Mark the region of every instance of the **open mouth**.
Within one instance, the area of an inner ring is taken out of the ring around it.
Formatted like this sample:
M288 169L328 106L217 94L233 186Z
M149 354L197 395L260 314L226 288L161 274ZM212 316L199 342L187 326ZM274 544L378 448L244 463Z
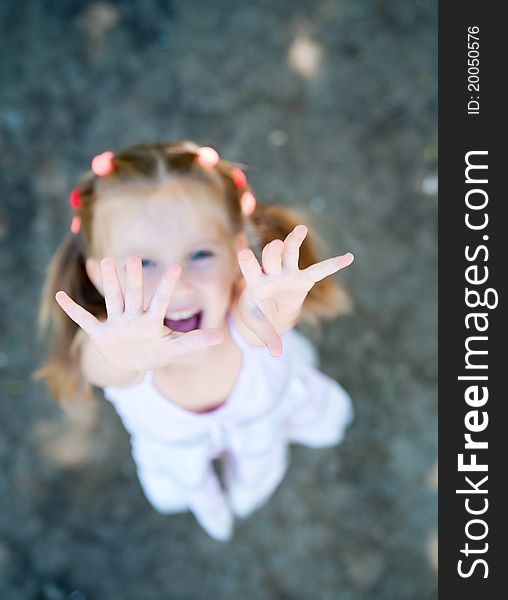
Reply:
M188 332L200 328L202 317L202 311L199 311L189 316L185 314L179 315L178 318L171 319L167 318L164 319L164 325L173 331L182 332Z

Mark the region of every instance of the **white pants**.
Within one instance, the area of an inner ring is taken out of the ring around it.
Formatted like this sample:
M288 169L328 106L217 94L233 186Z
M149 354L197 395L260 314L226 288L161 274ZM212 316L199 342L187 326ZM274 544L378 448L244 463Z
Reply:
M314 400L308 399L308 388L295 379L286 391L287 401L283 398L273 409L258 418L231 426L219 423L213 425L207 435L178 444L167 444L141 438L131 439L140 482L146 496L155 509L166 514L191 510L208 533L218 539L229 539L231 532L232 516L245 517L261 506L268 500L284 477L288 464L288 444L294 442L314 447L332 446L341 441L344 430L352 419L351 403L348 395L339 385L323 375L321 380L316 379ZM213 468L212 459L219 457L224 476L224 490Z

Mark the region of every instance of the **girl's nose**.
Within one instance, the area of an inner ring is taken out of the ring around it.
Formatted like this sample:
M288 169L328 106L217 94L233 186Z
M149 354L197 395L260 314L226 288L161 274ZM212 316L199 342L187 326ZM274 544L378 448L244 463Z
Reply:
M188 299L192 299L194 295L195 291L194 287L191 280L186 274L184 268L178 280L175 285L173 293L173 301L176 303L181 300L183 303Z

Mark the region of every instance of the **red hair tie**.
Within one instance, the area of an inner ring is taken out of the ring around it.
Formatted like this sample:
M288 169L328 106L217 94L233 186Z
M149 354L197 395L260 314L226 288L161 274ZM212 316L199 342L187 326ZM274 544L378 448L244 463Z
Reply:
M95 156L92 160L91 164L91 168L94 174L98 176L105 176L111 173L114 167L113 162L114 155L112 151L107 151L102 153Z
M79 188L76 187L70 192L69 197L69 205L73 208L77 210L81 209L81 201Z
M246 177L244 173L240 168L236 167L232 170L232 176L234 185L239 189L241 189L245 186L247 181Z
M253 194L249 191L245 191L241 196L240 200L242 211L244 215L249 216L253 213L256 207L256 200Z
M74 216L71 222L70 229L70 231L74 234L75 234L79 233L81 225L81 218L78 216Z
M219 156L216 150L211 147L200 147L197 151L198 162L202 166L206 168L213 168L219 161Z

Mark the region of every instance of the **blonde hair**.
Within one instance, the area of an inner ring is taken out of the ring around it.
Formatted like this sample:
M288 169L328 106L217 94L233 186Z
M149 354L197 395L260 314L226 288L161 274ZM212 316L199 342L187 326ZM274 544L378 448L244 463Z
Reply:
M57 400L80 393L90 395L91 389L81 376L79 370L79 345L82 338L79 327L58 307L54 297L57 290L63 290L80 305L99 319L106 316L105 301L86 274L85 261L94 252L93 235L94 208L99 199L109 192L140 185L159 186L169 177L179 176L203 183L211 190L210 200L219 199L221 209L226 215L232 234L246 232L253 249L260 249L274 239L283 239L301 221L293 211L278 205L257 204L255 211L247 219L242 213L240 199L242 192L251 190L249 185L239 190L233 180L233 170L239 165L220 159L214 168L203 167L196 158L200 146L188 140L169 143L137 144L115 153L112 173L98 178L90 170L82 176L78 184L80 203L77 213L82 221L79 234L68 233L50 261L40 302L39 325L47 343L47 360L33 375L46 379L48 387ZM333 278L325 278L316 284L309 293L302 308L302 319L316 324L319 318L332 318L345 310L340 301L340 287ZM301 247L299 266L305 268L318 261L315 249L315 236L310 231Z

